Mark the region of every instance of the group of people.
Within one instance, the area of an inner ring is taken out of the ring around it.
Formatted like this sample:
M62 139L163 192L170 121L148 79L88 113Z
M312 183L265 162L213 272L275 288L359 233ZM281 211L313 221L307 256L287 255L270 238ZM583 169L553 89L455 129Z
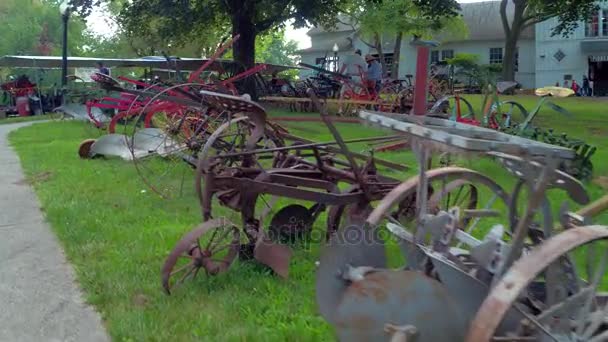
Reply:
M563 88L568 88L572 89L577 96L594 96L593 87L593 81L588 78L587 76L583 76L581 85L578 84L574 78L570 86L568 80L564 80ZM559 82L557 82L555 86L560 87Z
M357 84L363 84L371 92L377 93L380 90L383 72L382 65L377 58L367 53L363 58L361 50L357 49L354 53L344 56L343 59L342 65L339 71L340 73L348 76Z

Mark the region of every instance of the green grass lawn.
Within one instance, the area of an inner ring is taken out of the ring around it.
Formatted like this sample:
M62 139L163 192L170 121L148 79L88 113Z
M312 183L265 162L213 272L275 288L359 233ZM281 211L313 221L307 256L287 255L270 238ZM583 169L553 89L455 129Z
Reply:
M51 122L20 129L11 134L10 141L19 154L28 179L34 186L48 219L76 270L77 277L89 302L100 312L113 339L117 341L282 340L304 341L332 339L332 330L317 313L314 298L314 265L319 253L318 244L295 250L288 280L281 280L263 267L251 262L236 262L227 273L213 278L200 277L177 290L172 296L165 296L160 287L160 268L166 256L180 238L201 221L199 206L191 191L178 199L164 200L145 188L131 163L115 159L80 160L76 151L81 140L96 136L101 133L81 122ZM573 99L556 100L576 115L570 120L544 109L535 124L554 127L557 132L563 131L574 137L581 137L599 147L594 157L595 177L608 176L608 115L605 111L608 101ZM490 159L471 159L459 161L464 166L483 171L508 190L514 183L513 177ZM321 123L284 123L295 134L317 141L332 141L330 134ZM339 128L345 139L392 134L362 125L339 124ZM413 158L410 152L381 153L377 156L413 166ZM585 184L592 198L597 198L606 192L597 181ZM558 207L568 195L554 190L550 195L554 208ZM216 205L217 216L226 215L239 224L238 215ZM530 109L538 98L517 96ZM318 219L314 229L318 232L324 231L325 215ZM370 148L363 144L354 144L351 149L365 153ZM404 180L416 171L389 174ZM597 223L608 224L608 213L596 218ZM282 199L276 207L290 202ZM473 97L477 108L481 99ZM275 115L292 115L275 111ZM397 254L397 249L391 248L390 253ZM193 177L189 176L187 186Z

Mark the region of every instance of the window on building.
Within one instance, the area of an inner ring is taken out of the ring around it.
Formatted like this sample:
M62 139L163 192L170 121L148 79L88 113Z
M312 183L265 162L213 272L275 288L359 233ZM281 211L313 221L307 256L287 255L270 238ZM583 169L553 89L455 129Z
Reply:
M503 60L503 49L501 48L490 48L489 53L489 63L492 64L502 64Z
M339 66L339 57L337 56L328 56L326 59L325 69L331 71L338 72Z
M325 70L334 71L338 71L339 60L339 56L333 57L335 56L330 56L326 57L320 57L315 59L315 64L325 69Z
M433 64L439 62L439 51L431 51L430 56L430 63Z
M442 50L441 53L441 60L444 61L448 59L454 58L454 50Z
M585 36L588 37L597 37L599 34L599 14L596 10L588 20L585 26Z
M385 64L387 70L383 70L385 74L390 72L392 70L393 60L394 62L394 57L392 53L388 54L384 54L384 58Z
M608 36L608 10L603 10L602 13L602 35L604 36Z

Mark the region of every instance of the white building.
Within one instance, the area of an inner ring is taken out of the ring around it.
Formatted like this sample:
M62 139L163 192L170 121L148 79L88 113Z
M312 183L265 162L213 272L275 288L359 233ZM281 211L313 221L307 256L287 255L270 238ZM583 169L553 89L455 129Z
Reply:
M587 23L581 23L574 33L566 38L561 36L551 37L551 31L558 19L552 19L525 30L520 37L516 57L516 80L525 88L532 88L553 85L574 79L580 84L584 75L591 75L595 81L596 92L601 95L608 91L608 3ZM502 63L504 46L504 33L499 11L500 0L476 3L461 4L463 18L469 29L469 36L464 40L443 42L438 48L431 50L431 62L439 61L452 57L458 53L469 53L478 55L480 64ZM340 55L351 53L358 48L365 54L376 54L376 50L363 43L359 37L356 27L340 23L336 28L326 29L315 27L306 33L311 37L311 47L300 51L302 62L312 64L321 64L325 58L331 68L335 54L339 60ZM401 47L399 77L403 79L407 75L415 75L416 49L409 45L410 37L404 37ZM383 51L388 65L393 63L393 38L385 37ZM331 50L335 43L339 49L337 55ZM509 16L512 12L512 8L508 8Z

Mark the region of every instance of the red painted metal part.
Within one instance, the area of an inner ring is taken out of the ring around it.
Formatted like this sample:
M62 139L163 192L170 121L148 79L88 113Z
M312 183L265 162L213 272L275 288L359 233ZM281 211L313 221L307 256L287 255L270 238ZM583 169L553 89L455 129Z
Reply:
M212 55L210 59L206 62L196 71L192 73L188 79L188 83L192 83L198 80L200 80L199 77L212 63L216 60L229 48L239 39L240 35L236 35L231 39L227 42L220 46L220 48Z
M429 48L425 46L418 46L417 49L416 76L415 81L414 98L413 111L414 115L425 115L427 110L427 87L429 52Z

